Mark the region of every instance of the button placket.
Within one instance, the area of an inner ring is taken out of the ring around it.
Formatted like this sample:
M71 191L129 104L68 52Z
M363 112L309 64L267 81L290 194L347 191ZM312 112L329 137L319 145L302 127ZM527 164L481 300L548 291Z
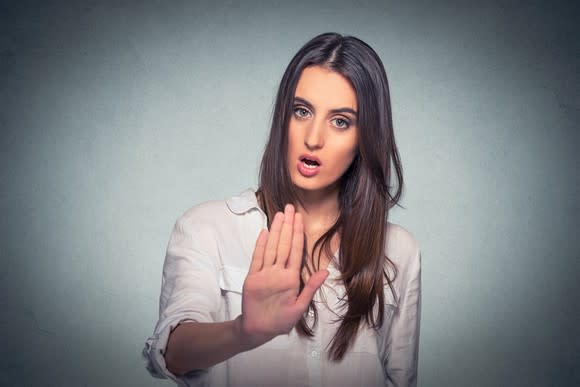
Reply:
M306 355L308 372L309 386L322 386L321 367L321 355L322 351L321 344L322 338L320 324L320 320L313 329L314 337L309 339L306 349ZM313 323L314 317L314 311L309 310L307 314L307 319L310 325ZM315 302L319 305L316 307L320 308L320 304L316 302L318 299L318 291L314 298ZM320 317L320 309L318 311Z

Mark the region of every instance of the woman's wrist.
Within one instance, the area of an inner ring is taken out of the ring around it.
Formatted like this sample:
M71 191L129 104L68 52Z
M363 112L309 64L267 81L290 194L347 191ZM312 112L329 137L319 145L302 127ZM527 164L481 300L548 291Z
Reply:
M241 314L235 318L233 322L234 322L234 336L236 340L240 345L241 352L245 352L255 347L252 346L250 337L244 332L243 327L243 315Z
M244 330L243 321L243 314L241 314L233 320L234 324L234 335L236 339L240 346L241 352L247 351L257 347L263 344L268 341L251 335Z

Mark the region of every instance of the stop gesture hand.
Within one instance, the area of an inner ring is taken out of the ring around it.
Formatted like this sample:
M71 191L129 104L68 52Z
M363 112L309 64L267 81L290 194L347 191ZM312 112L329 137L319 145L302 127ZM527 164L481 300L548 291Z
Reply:
M272 223L270 231L262 230L258 236L250 268L243 287L241 326L243 334L249 338L253 346L258 346L281 334L289 333L301 316L306 310L315 293L325 280L328 274L327 270L320 270L311 276L300 294L299 289L302 257L304 238L302 217L300 213L295 213L294 206L287 204L284 213L276 213Z

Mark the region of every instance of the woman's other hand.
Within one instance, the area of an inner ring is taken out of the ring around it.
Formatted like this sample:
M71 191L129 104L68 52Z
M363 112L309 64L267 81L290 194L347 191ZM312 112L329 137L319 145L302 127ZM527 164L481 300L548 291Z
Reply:
M311 276L300 294L299 289L304 237L302 217L300 213L295 213L294 206L287 204L284 213L277 212L273 220L270 231L262 230L257 239L250 269L243 286L242 315L237 319L242 335L249 339L252 346L258 346L281 334L289 333L301 316L306 310L315 293L327 277L328 271L322 269Z

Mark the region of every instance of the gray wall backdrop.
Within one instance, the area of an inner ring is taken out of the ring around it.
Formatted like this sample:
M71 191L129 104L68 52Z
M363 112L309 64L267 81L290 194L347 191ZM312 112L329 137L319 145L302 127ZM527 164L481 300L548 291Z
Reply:
M191 205L209 199L224 198L256 185L258 165L267 132L275 90L286 64L301 45L316 34L330 30L355 35L370 43L383 59L390 79L397 138L405 170L406 186L402 209L394 211L391 218L416 234L423 251L423 306L419 385L426 386L562 386L580 383L579 260L579 186L580 56L578 7L563 2L497 1L476 2L453 1L211 2L0 2L0 257L0 385L47 386L160 386L169 383L149 377L139 355L156 322L162 265L169 233L176 218Z

